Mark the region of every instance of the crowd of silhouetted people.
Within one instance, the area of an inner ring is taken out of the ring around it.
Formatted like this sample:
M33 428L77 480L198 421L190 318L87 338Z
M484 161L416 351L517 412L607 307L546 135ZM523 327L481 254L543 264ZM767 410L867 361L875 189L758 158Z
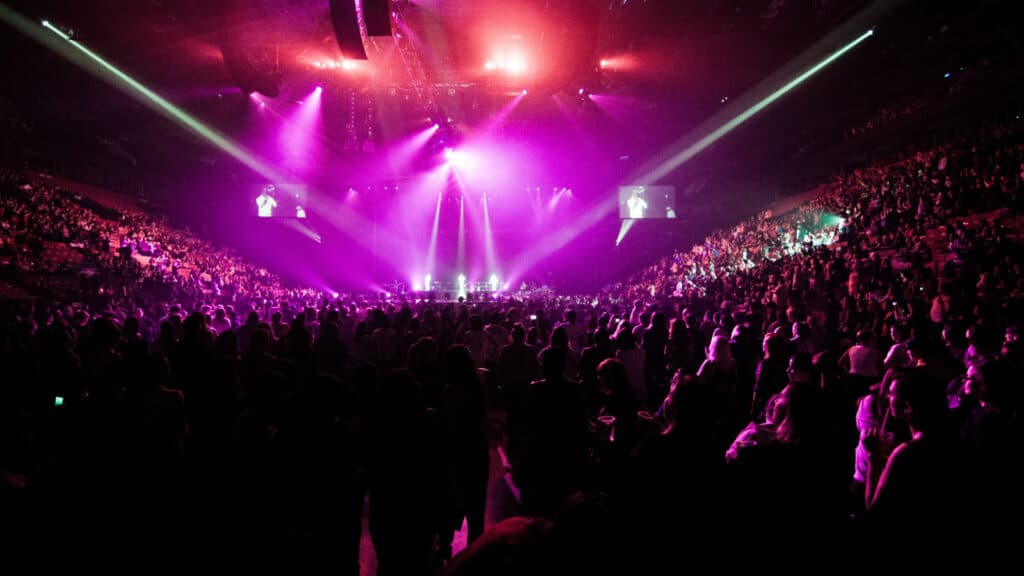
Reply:
M4 169L0 204L0 251L6 280L27 295L1 301L0 469L8 538L110 542L172 542L183 550L215 543L219 551L291 550L321 559L345 573L358 573L364 510L381 574L468 573L678 571L708 559L720 566L765 568L829 552L853 559L922 543L963 555L1008 556L1020 510L1019 396L1024 312L1021 204L1024 199L1024 140L1018 124L833 178L814 200L788 214L756 217L665 258L593 299L542 298L469 303L371 299L283 289L270 273L141 213L101 216L66 191L28 187L14 170ZM513 516L485 518L497 468L519 492ZM99 279L59 286L43 280L88 269ZM465 520L470 546L453 559L452 541ZM507 471L494 453L507 453Z

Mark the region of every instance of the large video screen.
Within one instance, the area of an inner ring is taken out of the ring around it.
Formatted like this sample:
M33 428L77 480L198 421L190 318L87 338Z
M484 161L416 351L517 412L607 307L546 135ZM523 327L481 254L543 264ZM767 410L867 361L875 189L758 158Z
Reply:
M675 193L675 186L658 186L632 185L619 187L619 214L621 219L655 219L676 218Z
M291 187L279 187L271 184L264 187L252 203L255 215L261 218L298 218L303 219L307 217L306 191L302 189Z

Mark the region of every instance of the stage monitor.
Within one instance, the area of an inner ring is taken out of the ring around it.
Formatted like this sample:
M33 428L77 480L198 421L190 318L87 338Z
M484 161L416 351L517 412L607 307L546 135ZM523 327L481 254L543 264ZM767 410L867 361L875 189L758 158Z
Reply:
M675 192L675 186L659 186L632 185L619 187L619 215L621 219L676 219Z
M307 217L307 200L305 191L301 189L276 187L272 185L266 185L252 203L254 214L261 218L296 218L303 219Z

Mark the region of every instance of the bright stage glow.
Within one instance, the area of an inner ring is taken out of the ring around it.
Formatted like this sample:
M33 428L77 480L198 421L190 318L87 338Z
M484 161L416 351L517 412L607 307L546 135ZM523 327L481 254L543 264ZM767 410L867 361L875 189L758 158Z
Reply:
M527 61L524 55L520 53L509 54L511 55L500 54L485 62L484 66L485 70L490 71L498 70L510 75L519 75L525 72L528 68Z
M492 274L489 280L489 284L491 292L495 292L498 291L499 285L499 278L496 274Z
M522 73L526 71L527 67L525 60L522 56L515 56L512 60L506 67L510 74L517 75Z
M443 155L446 161L452 168L461 170L471 167L470 156L465 152L448 147L444 149Z

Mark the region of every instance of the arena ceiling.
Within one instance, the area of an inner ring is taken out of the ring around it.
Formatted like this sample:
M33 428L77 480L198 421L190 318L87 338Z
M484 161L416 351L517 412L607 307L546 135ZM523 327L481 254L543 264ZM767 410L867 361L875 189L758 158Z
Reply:
M421 0L399 2L403 27L423 67L428 89L441 100L501 94L520 90L572 94L580 89L625 97L644 119L635 126L620 127L643 135L632 140L656 149L706 118L862 10L898 4L878 25L881 33L859 56L778 107L751 138L736 138L729 144L743 150L764 145L766 133L786 129L787 141L772 141L772 148L791 155L813 137L812 131L841 125L904 92L941 78L943 71L973 62L993 50L1016 50L1018 35L1007 2L804 0ZM406 97L407 108L419 110L431 96L417 98L417 82L395 37L377 37L367 45L370 60L345 67L331 26L327 0L10 0L3 3L36 22L46 18L169 99L215 123L230 125L239 86L226 66L221 48L225 38L240 38L256 52L271 53L281 76L280 99L298 100L314 82ZM145 113L130 114L122 99L111 98L109 87L73 70L71 65L9 27L0 27L0 47L9 55L0 66L4 86L0 100L27 119L94 120L85 130L109 130L117 137L138 140ZM494 68L496 58L524 60L519 75ZM747 166L757 160L731 154ZM173 135L165 126L152 134Z

